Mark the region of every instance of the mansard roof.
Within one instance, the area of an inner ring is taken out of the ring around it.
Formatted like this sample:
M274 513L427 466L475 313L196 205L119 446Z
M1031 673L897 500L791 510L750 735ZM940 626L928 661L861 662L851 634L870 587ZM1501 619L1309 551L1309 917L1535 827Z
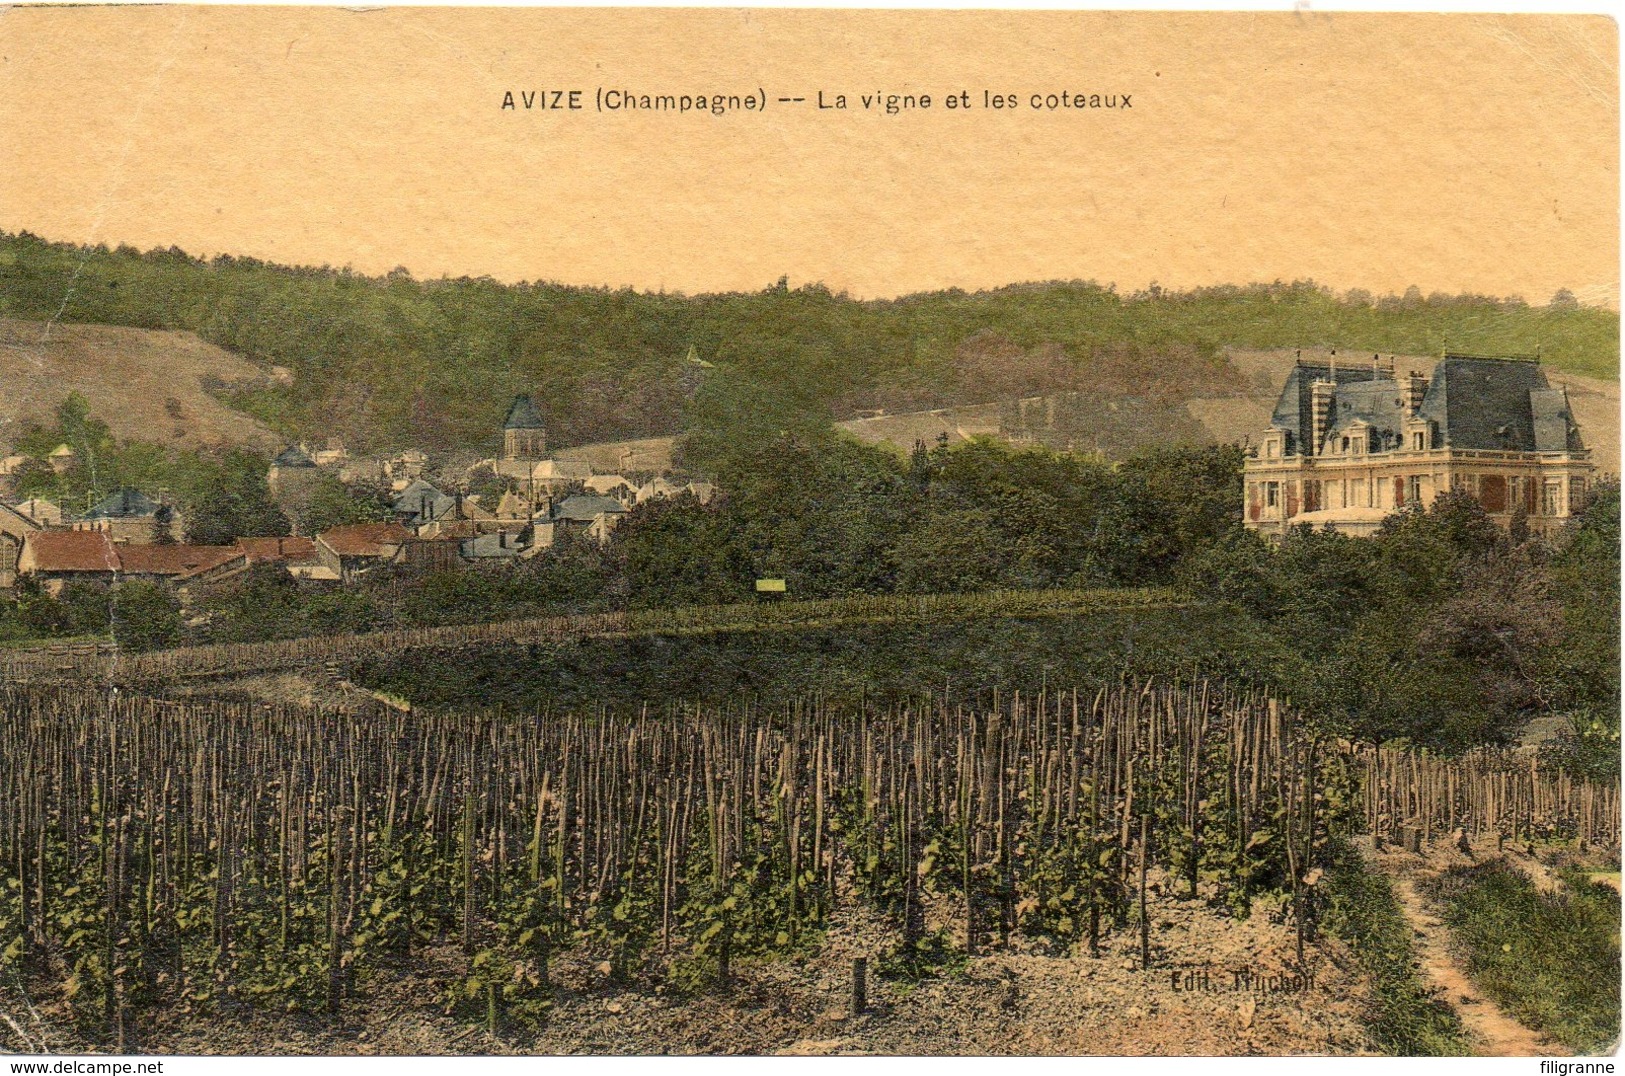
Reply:
M1535 450L1542 452L1582 451L1584 446L1578 425L1574 421L1566 391L1559 389L1532 390L1530 394Z
M1470 450L1541 452L1582 451L1584 447L1565 391L1551 388L1539 363L1526 358L1476 356L1448 353L1435 366L1415 417L1430 423L1430 446ZM1361 422L1377 431L1378 450L1399 446L1408 414L1405 388L1389 371L1363 366L1338 367L1335 371L1327 364L1301 362L1289 373L1271 420L1271 427L1294 435L1293 452L1312 451L1313 384L1330 380L1336 385L1327 430L1328 437Z
M1398 444L1407 415L1400 387L1393 379L1381 378L1375 380L1339 385L1335 395L1334 410L1327 436L1337 435L1355 421L1361 421L1377 431L1382 446Z
M1318 381L1332 381L1339 386L1373 380L1377 373L1369 366L1338 366L1335 370L1328 364L1300 361L1289 374L1271 419L1271 427L1291 432L1295 441L1293 451L1300 451L1312 441L1312 385Z
M1534 394L1551 392L1544 372L1537 362L1524 359L1448 354L1436 365L1420 410L1423 416L1436 424L1443 444L1452 448L1478 450L1537 451ZM1539 408L1547 417L1548 430L1553 409L1548 398L1542 397Z

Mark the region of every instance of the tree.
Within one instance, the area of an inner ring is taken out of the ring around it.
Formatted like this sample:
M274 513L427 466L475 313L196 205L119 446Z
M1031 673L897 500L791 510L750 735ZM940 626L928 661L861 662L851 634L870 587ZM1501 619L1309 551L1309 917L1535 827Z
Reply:
M234 451L229 453L193 493L185 514L188 541L197 544L228 544L240 537L267 537L288 535L290 527L288 518L271 499L266 479L266 461L252 453Z
M153 650L176 645L184 639L185 631L180 604L171 589L164 584L139 580L124 582L112 589L111 627L115 641L123 648L135 651Z
M983 509L965 509L937 506L928 510L897 543L892 552L896 565L898 590L906 592L925 593L981 590L992 588L1006 582L1006 550L1000 540L1000 529L993 514Z
M336 526L374 522L386 522L395 518L389 493L381 487L368 485L347 486L331 475L321 472L310 479L301 522L301 530L308 535L316 535Z
M724 603L746 600L751 592L751 571L729 531L729 516L721 499L704 506L690 496L667 500L653 500L637 506L615 529L609 552L610 572L624 592L624 600L634 607ZM539 563L548 557L537 557L525 569L528 574L542 576L548 569Z
M1118 474L1123 485L1120 495L1133 528L1145 537L1136 553L1135 578L1165 582L1173 578L1184 562L1242 529L1242 465L1246 455L1239 444L1203 446L1176 445L1153 448L1126 459Z
M1621 709L1620 590L1620 488L1617 481L1599 485L1557 540L1557 548L1551 560L1552 594L1561 609L1561 640L1550 650L1547 677L1560 706L1592 715L1617 734Z

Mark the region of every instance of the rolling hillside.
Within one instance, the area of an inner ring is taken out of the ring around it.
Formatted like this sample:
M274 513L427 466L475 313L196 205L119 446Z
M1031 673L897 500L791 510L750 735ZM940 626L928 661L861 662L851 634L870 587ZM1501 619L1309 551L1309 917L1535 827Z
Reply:
M184 331L158 331L98 325L54 324L0 318L0 444L8 443L30 422L46 423L69 392L78 391L116 436L197 448L240 444L268 451L278 446L278 436L252 418L227 406L209 392L210 387L267 383L271 377L255 364Z
M1100 443L1108 453L1135 447L1134 427L1149 427L1152 440L1200 434L1176 404L1193 395L1221 397L1251 390L1220 362L1220 348L1267 349L1325 346L1405 355L1436 354L1444 347L1478 353L1543 352L1551 368L1614 381L1619 374L1618 312L1570 303L1535 306L1511 296L1340 293L1311 281L1223 285L1176 292L1155 288L1129 294L1086 280L1023 283L975 293L954 290L862 301L815 284L791 289L782 282L757 292L693 295L467 278L417 281L404 272L371 278L340 269L272 265L244 255L199 259L180 250L86 247L0 232L0 318L189 332L267 370L282 366L292 377L229 393L230 403L291 438L341 437L362 452L415 444L431 451L488 450L513 393L536 396L555 446L667 437L705 420L730 437L741 419L761 427L789 428L808 416L848 418L865 411L916 412L968 403L1076 394L1066 418L1074 442L1089 448L1089 424L1106 421L1125 431ZM1108 402L1137 394L1150 400L1111 412Z
M1229 396L1191 395L1175 407L1195 424L1173 433L1202 431L1198 439L1221 444L1254 438L1265 429L1284 378L1296 360L1298 349L1226 350L1226 358L1242 376L1240 389ZM1000 429L1000 405L977 404L843 421L836 425L867 443L888 444L906 451L919 439L931 445L941 434L956 442L977 435L1002 436L1010 431ZM1620 387L1618 381L1589 377L1548 366L1545 371L1553 387L1567 387L1576 419L1600 473L1620 473ZM1124 431L1113 427L1134 423L1138 416L1126 411L1118 416L1111 400L1098 409L1104 417L1097 429L1089 430L1087 420L1072 438L1056 438L1053 431L1036 430L1041 439L1064 444L1068 439L1080 447L1121 441ZM1436 360L1427 356L1382 355L1385 363L1391 358L1401 370L1430 371ZM1323 360L1330 356L1327 349L1303 348L1303 358ZM1043 404L1046 398L1035 398L1023 404Z

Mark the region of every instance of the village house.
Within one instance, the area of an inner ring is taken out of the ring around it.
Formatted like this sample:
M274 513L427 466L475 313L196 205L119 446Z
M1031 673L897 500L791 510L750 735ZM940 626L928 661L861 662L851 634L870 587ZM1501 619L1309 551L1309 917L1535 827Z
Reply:
M467 538L502 529L503 523L496 514L483 508L477 499L460 493L447 494L420 478L398 494L392 504L398 522L414 531L419 538L429 539L446 537Z
M327 440L326 448L308 452L317 467L341 467L349 461L350 455L346 446L341 439L334 437Z
M182 522L179 514L172 506L159 502L137 489L124 487L105 498L72 524L75 530L105 532L114 542L137 544L180 541L182 536Z
M459 499L441 491L430 483L420 478L413 481L396 494L391 506L399 523L409 528L416 529L438 521L459 519Z
M60 475L67 471L73 464L77 457L75 451L66 444L60 444L47 455L47 462L52 469L53 473Z
M18 565L26 539L42 530L41 525L34 519L14 506L0 504L0 588L11 588L15 584L18 572Z
M264 564L277 565L296 577L337 579L337 575L318 574L313 574L315 569L320 568L315 541L308 537L265 537L261 538L238 538L236 544L242 550L249 568Z
M628 511L626 506L611 498L586 494L578 494L564 499L535 518L533 552L550 547L565 533L580 534L602 545Z
M665 500L676 496L682 490L680 485L663 476L657 476L648 481L636 491L635 498L636 503L641 504L653 500Z
M403 542L390 563L421 570L455 570L465 566L459 551L464 535L442 534L426 537L415 534Z
M328 567L321 559L315 539L304 537L280 538L239 538L237 544L243 549L251 567L258 564L273 564L279 566L295 579L326 582L335 582L341 579L340 571Z
M629 479L619 474L591 475L583 481L583 489L587 493L612 498L625 505L635 503L637 488Z
M382 462L383 475L393 490L403 489L413 481L422 477L427 468L429 456L421 449L409 448L384 458Z
M1401 377L1378 363L1299 363L1288 376L1268 428L1244 467L1246 527L1276 537L1295 525L1329 526L1355 536L1374 533L1388 515L1411 506L1425 507L1444 490L1466 490L1504 527L1520 516L1535 533L1552 534L1584 499L1593 470L1564 390L1551 388L1537 360L1519 357L1489 357L1447 353L1428 376L1412 371Z
M70 582L90 582L108 585L130 580L143 580L170 584L184 595L193 587L205 587L228 580L247 570L250 562L240 546L212 546L117 542L107 530L39 531L27 535L17 562L16 575L37 577L48 594L57 595Z
M341 458L335 455L332 467L339 481L347 485L380 483L395 493L403 490L414 481L421 478L427 469L429 458L421 449L409 448L392 455L359 457L351 457L346 450Z
M39 580L45 592L53 596L59 595L64 587L73 582L110 582L120 566L118 550L106 531L70 531L41 531L30 535L23 545L16 570L19 576L30 576Z
M14 510L30 519L41 527L57 527L62 525L64 521L63 511L56 503L40 498L31 498L11 506Z
M382 565L395 561L403 546L415 536L410 531L396 522L347 525L331 528L315 538L317 561L332 577L350 583Z
M318 470L316 462L302 445L289 445L274 458L268 470L267 484L273 497L290 494L308 483L316 474Z
M701 504L708 504L715 497L716 489L714 484L703 481L680 483L666 476L657 476L637 489L634 498L635 503L640 504L655 500L670 500L686 494L694 496Z
M125 580L137 579L169 583L184 593L192 587L206 587L235 577L248 569L248 560L243 550L235 545L221 546L177 544L115 545L119 576Z
M466 561L477 564L507 563L524 556L531 546L523 534L509 531L500 531L461 540L458 554Z

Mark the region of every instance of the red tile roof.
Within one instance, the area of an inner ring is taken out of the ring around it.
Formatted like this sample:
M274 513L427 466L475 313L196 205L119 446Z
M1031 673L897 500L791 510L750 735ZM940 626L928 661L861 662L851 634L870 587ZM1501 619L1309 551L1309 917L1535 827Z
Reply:
M114 572L120 568L119 552L104 531L47 531L28 535L25 550L35 572Z
M139 574L183 578L194 576L245 559L245 553L236 546L210 546L175 544L124 544L118 550L122 571L126 574Z
M316 558L316 547L313 539L306 537L270 537L266 538L238 538L237 544L247 557L249 564L273 562L310 562Z
M380 557L391 553L412 536L410 531L396 523L370 523L336 527L322 533L317 540L341 557Z

